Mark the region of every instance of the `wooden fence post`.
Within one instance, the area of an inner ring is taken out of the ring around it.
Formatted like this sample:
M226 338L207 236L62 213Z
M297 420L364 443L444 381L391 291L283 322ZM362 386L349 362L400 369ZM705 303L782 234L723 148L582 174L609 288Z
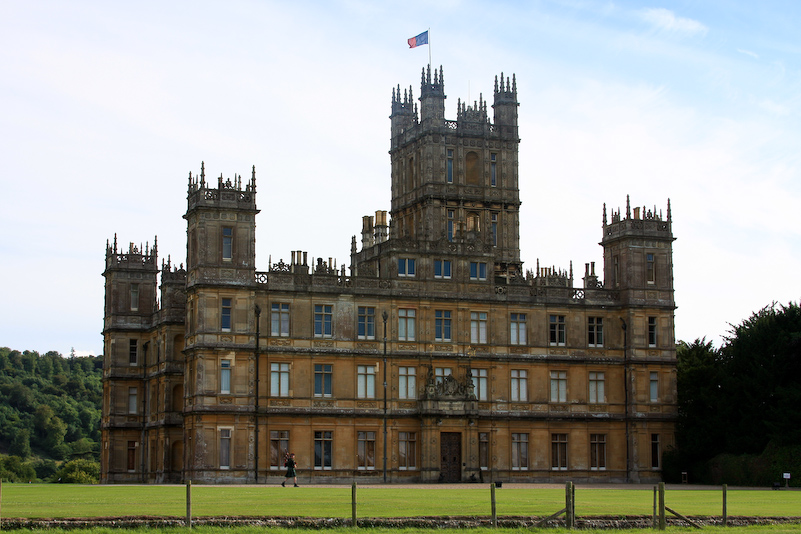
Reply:
M357 525L357 483L353 481L352 486L352 524L355 528Z
M496 485L493 481L491 484L491 521L493 527L497 527L496 502L495 491Z
M191 494L191 480L188 480L186 484L186 527L191 530L192 522Z
M652 521L652 529L656 529L658 525L657 520L657 486L653 486L653 498Z
M565 488L565 525L567 529L573 529L574 527L573 508L572 495L572 482L568 481Z
M728 519L727 510L727 484L723 484L722 489L722 523L724 527L727 526Z
M666 530L665 504L665 486L664 482L659 482L659 487L658 491L659 497L659 530Z

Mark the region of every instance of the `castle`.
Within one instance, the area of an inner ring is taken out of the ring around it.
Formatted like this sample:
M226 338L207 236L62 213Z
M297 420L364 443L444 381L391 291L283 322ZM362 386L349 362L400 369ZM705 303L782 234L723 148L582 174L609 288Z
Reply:
M393 88L391 108L391 211L363 217L360 240L352 237L349 273L322 259L309 262L307 252L293 250L289 264L281 261L258 272L255 259L256 176L207 179L204 167L188 180L186 265L158 264L158 245L122 248L114 241L106 246L101 481L105 483L276 483L283 479L283 455L294 451L301 469L301 482L617 481L652 482L661 479L661 453L673 443L677 408L671 213L631 206L602 215L603 280L588 262L578 283L571 268L523 270L519 249L518 102L515 76L496 78L491 121L487 102L459 103L456 120L445 120L443 69L423 69L418 109L411 89Z

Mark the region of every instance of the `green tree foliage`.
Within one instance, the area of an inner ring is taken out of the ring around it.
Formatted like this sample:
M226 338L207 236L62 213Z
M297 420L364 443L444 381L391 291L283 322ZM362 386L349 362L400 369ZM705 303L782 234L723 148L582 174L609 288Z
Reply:
M53 478L57 481L64 483L93 484L98 483L100 474L99 463L93 461L82 459L76 459L68 462L60 469L56 473Z
M35 471L31 464L23 462L21 458L13 455L9 456L0 454L0 480L12 482L25 482L34 481L37 479Z

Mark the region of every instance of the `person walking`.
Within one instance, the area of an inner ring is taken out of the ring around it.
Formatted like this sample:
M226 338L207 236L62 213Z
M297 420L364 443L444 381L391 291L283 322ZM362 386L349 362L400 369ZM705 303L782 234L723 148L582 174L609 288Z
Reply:
M294 487L299 487L297 483L297 474L296 470L297 464L295 460L295 454L291 453L285 460L285 466L287 469L285 476L285 480L281 483L282 487L286 487L286 483L290 478L294 479Z

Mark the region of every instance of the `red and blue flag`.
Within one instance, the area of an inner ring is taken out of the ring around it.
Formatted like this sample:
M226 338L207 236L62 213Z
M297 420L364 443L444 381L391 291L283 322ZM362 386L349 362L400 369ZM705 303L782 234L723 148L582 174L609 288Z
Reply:
M428 44L428 30L418 35L407 40L410 48L415 48L415 47Z

